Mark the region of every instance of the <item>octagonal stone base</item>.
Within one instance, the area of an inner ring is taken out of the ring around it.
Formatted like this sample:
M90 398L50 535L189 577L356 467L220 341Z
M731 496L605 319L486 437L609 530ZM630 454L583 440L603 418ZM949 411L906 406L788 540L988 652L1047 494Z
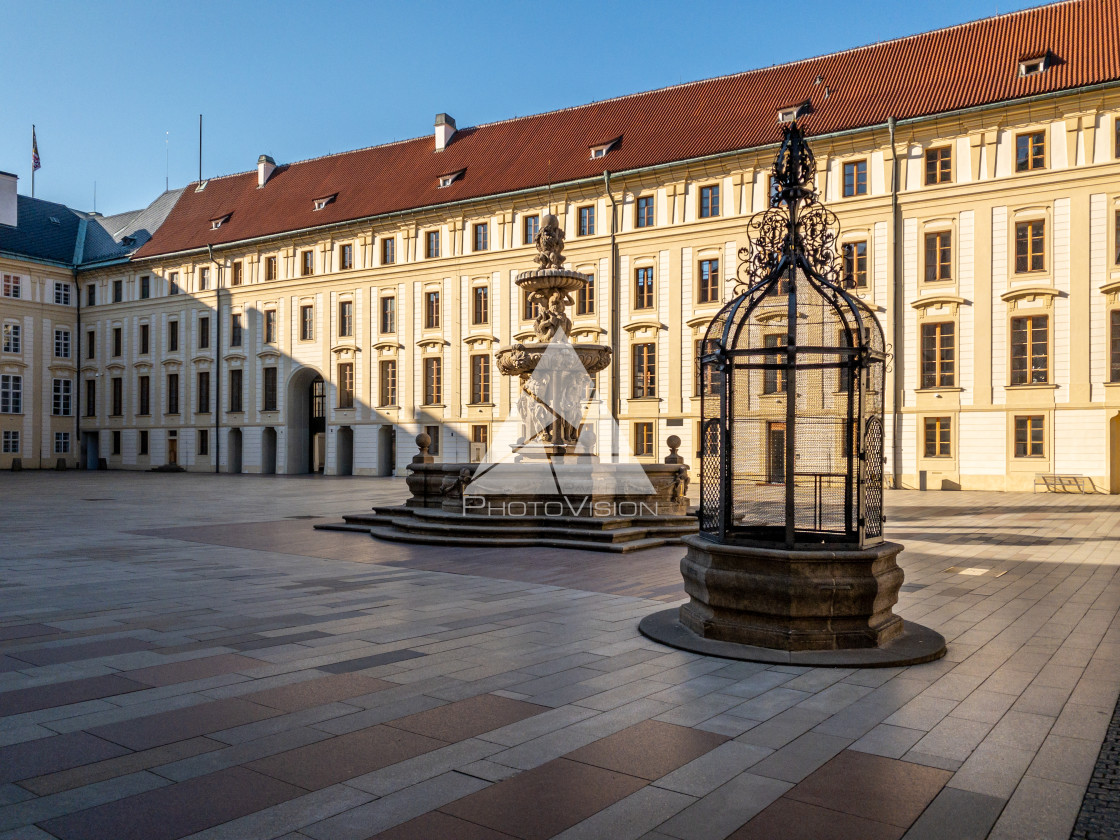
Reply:
M891 542L864 549L826 548L790 551L779 549L720 544L697 535L682 540L689 548L680 565L690 602L680 608L679 624L698 636L707 639L786 651L815 651L877 648L903 633L903 621L892 612L904 575L895 560L903 546Z

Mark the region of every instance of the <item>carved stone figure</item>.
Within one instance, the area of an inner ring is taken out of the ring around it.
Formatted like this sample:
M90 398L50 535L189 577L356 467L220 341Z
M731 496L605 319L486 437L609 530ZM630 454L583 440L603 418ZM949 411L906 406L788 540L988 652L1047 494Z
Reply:
M546 269L563 267L563 251L565 235L556 216L551 213L544 217L543 223L534 239L538 254L535 260L542 270Z
M687 467L682 466L675 472L671 489L671 499L678 502L686 496L688 488L690 482Z
M539 339L546 344L559 334L564 341L571 329L571 321L566 315L566 306L573 303L571 298L564 290L552 289L546 301L542 300L541 305L534 324L535 331Z
M457 476L449 475L444 478L441 484L440 492L443 497L461 498L465 489L472 479L471 469L463 468Z

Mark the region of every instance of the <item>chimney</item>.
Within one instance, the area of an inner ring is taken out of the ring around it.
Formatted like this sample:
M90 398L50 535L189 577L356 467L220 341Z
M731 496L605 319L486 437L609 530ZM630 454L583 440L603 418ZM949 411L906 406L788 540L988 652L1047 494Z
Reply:
M17 186L18 176L14 174L0 171L0 225L16 227L18 222L17 197Z
M277 166L275 162L270 156L262 154L258 160L258 188L263 187L266 183Z
M435 138L435 150L440 151L446 148L456 132L456 124L453 118L445 113L438 113L435 118L435 124L434 128Z

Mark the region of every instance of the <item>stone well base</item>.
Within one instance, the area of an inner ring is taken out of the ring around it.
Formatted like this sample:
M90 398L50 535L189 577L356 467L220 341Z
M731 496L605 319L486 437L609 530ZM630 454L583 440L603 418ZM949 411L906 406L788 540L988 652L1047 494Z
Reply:
M689 549L680 564L690 602L680 608L677 621L669 624L662 613L658 622L644 621L642 631L669 644L700 650L699 642L709 643L702 652L713 652L711 643L787 653L873 651L883 649L907 634L923 636L921 662L944 654L944 639L933 632L905 623L892 612L904 575L895 560L903 546L891 542L861 550L825 547L790 550L719 544L697 535L682 538ZM913 662L912 651L902 658Z

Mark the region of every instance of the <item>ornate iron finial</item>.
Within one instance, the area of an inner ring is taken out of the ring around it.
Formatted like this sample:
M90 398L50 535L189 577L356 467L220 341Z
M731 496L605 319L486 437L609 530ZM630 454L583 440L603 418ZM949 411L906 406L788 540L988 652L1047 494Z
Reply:
M774 165L774 176L779 188L771 194L771 206L777 206L781 203L789 204L791 201L815 198L816 192L813 187L813 180L815 176L815 159L803 133L797 123L794 122L784 129L782 143Z
M535 260L542 270L553 269L563 268L563 253L565 235L559 224L559 219L552 213L546 215L541 226L534 239L538 255Z

